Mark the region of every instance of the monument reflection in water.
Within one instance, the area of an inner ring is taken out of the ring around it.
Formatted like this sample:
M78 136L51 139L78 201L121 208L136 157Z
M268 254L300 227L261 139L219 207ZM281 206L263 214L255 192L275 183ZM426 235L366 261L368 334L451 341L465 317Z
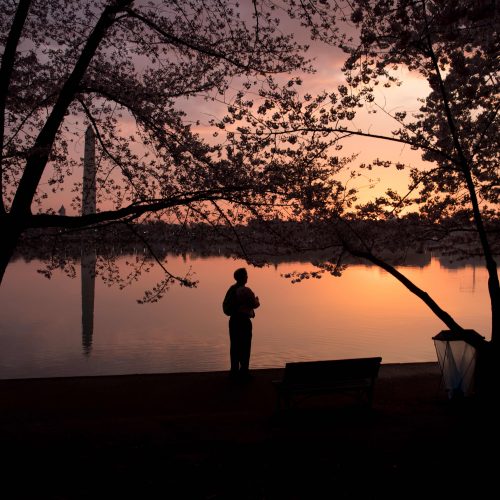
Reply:
M81 259L81 283L82 305L82 341L83 351L85 355L89 355L92 348L94 320L95 280L96 256L96 252L94 247L88 248L82 248ZM88 215L96 212L96 173L95 150L95 135L91 126L88 126L85 135L85 143L83 173L82 210L82 215Z
M160 302L149 304L137 304L145 290L154 287L163 276L162 271L156 267L120 291L94 274L99 271L100 260L89 241L81 258L82 275L72 281L61 271L48 280L36 270L43 266L40 260L15 260L0 290L0 301L5 305L0 312L0 378L80 376L227 370L229 364L227 318L222 312L221 302L235 269L246 263L219 256L167 255L169 269L178 274L194 268L199 285L196 289L173 286ZM251 368L282 367L288 361L335 359L381 355L385 363L436 361L436 352L431 338L442 328L442 324L392 278L375 267L357 264L350 266L341 278L328 277L295 285L279 276L305 266L303 262L283 262L274 267L248 268L252 288L259 294L262 304L254 321ZM405 273L434 295L460 322L484 335L488 334L490 319L488 308L487 272L474 264L450 266L433 257L430 263L404 268ZM130 255L117 256L116 265L126 273Z
M82 251L81 262L81 289L82 311L82 343L83 353L87 356L91 354L94 328L94 314L95 292L95 286L96 254L94 249L88 250Z

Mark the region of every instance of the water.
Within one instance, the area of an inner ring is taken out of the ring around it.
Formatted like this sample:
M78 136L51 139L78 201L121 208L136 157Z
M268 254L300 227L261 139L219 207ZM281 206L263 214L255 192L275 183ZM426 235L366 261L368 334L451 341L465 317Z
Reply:
M0 378L50 377L92 375L227 370L229 365L227 319L222 313L221 302L235 268L246 265L240 261L219 257L202 258L169 256L168 267L171 272L184 274L191 266L200 282L196 290L173 286L159 303L141 305L137 303L145 288L152 286L162 277L158 268L142 275L139 282L120 291L117 287L107 287L98 277L95 281L87 274L71 279L57 271L49 281L35 271L41 267L40 262L17 260L10 265L0 290ZM431 337L446 327L414 296L393 278L377 267L352 264L340 279L328 276L294 285L279 275L290 271L307 269L307 263L287 263L271 267L249 269L249 285L259 297L262 305L254 321L251 368L282 367L288 361L382 356L383 363L437 361ZM455 268L444 265L434 258L422 264L400 268L403 272L425 290L464 327L474 329L488 338L490 320L486 273L482 267L470 264ZM125 257L117 263L124 266Z

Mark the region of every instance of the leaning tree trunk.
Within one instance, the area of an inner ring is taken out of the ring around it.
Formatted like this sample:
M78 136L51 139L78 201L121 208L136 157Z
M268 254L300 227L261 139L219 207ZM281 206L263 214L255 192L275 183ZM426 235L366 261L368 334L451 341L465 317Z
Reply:
M425 303L431 310L451 331L458 332L463 331L463 327L454 320L451 315L440 307L432 298L428 293L421 289L405 276L401 273L393 266L378 258L368 251L357 250L347 246L349 252L354 256L365 259L383 269L394 277L410 291Z
M109 28L113 24L118 13L131 4L133 0L116 0L106 6L87 40L71 73L63 85L56 101L43 127L37 137L33 146L28 154L27 161L12 203L10 214L6 213L5 207L0 203L0 233L2 237L2 244L0 250L0 283L15 250L18 240L24 229L23 218L32 214L30 208L41 178L47 165L55 138L68 109L76 94L87 69L93 57ZM21 0L19 9L13 29L9 35L11 42L10 59L3 58L0 74L0 89L8 89L16 49L21 31L29 9L30 0ZM3 119L5 100L0 100L0 119ZM0 155L3 138L3 129L0 129Z
M465 182L470 198L473 218L483 251L486 267L488 274L488 286L491 308L491 345L496 346L500 341L500 285L497 267L491 248L485 228L476 192L470 161L464 152L452 111L450 103L450 98L445 86L441 73L437 57L433 47L429 32L428 30L427 39L429 55L435 70L442 99L443 108L450 132L451 137L457 157L456 165L459 167L464 177ZM428 20L426 16L427 29L429 30Z
M0 246L0 284L2 283L5 272L14 253L19 239L22 233L21 229L12 224L12 221L9 220L0 222L0 232L2 243ZM9 216L3 216L6 218Z
M3 164L5 129L5 114L8 94L15 63L16 55L17 50L23 29L31 6L32 0L20 0L18 4L11 28L5 40L5 44L3 53L0 64L0 235L2 243L0 245L0 284L2 281L7 267L15 250L21 231L14 225L12 220L8 214L5 206L3 197L4 191L3 180Z

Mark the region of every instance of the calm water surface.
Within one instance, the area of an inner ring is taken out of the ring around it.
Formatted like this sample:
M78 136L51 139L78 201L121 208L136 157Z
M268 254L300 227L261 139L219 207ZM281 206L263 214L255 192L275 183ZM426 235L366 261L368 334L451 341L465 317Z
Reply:
M174 285L159 303L141 305L137 303L145 288L154 285L162 276L157 268L139 278L139 282L121 291L114 287L109 288L98 278L94 281L85 272L72 279L58 272L49 281L35 271L41 267L40 262L18 260L10 265L0 290L0 378L10 378L226 370L229 363L227 321L221 310L222 297L232 281L232 272L245 263L222 257L196 258L172 256L168 259L170 272L181 274L192 267L200 281L197 289L187 289ZM384 363L435 361L436 355L431 337L445 327L422 303L391 277L377 267L352 265L340 279L329 276L296 284L279 276L289 271L307 269L307 264L287 263L272 267L249 268L249 285L260 298L261 306L255 319L251 363L252 368L281 367L288 361L357 357L381 355ZM424 265L403 267L403 271L465 327L474 329L488 338L490 320L485 270L471 264L456 268L447 267L434 258Z

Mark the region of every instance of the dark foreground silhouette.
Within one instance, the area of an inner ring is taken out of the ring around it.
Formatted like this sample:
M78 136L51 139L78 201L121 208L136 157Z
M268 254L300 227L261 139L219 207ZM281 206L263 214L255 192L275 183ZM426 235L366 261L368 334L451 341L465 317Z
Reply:
M234 273L235 282L227 291L223 301L223 310L225 314L229 316L230 358L230 376L234 379L248 381L250 377L249 369L252 339L252 320L255 316L255 309L261 306L258 298L249 287L246 286L248 279L247 269L243 268L239 268Z
M124 499L304 499L327 498L485 498L496 477L495 461L487 458L486 450L496 451L498 414L492 407L473 398L454 402L448 401L441 387L437 363L400 365L382 365L376 384L372 411L340 396L307 400L290 412L276 413L276 396L272 381L283 377L283 370L257 370L253 380L243 385L231 383L226 372L208 373L0 381L0 422L3 462L2 497L8 499Z

